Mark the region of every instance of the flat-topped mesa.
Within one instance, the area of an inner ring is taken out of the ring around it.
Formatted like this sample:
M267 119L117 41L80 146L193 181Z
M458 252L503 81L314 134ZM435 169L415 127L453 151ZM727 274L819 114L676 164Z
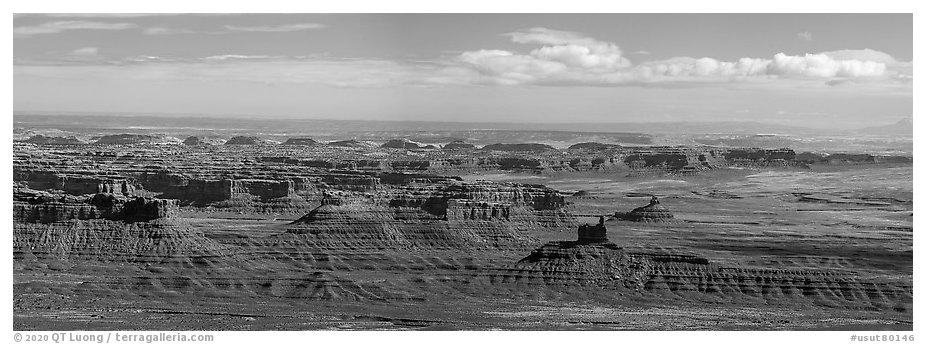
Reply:
M645 206L636 208L628 213L615 213L615 217L625 220L637 222L646 222L663 223L674 222L674 215L661 205L657 197L653 196L649 204Z
M270 142L266 140L257 137L251 136L235 136L226 141L224 145L256 145L269 144Z
M805 165L840 165L863 164L892 163L912 163L912 157L906 156L889 156L881 155L859 154L835 153L831 154L803 152L796 155L794 160Z
M362 142L354 140L342 140L340 141L335 141L327 143L327 145L335 147L358 148L371 148L375 145L365 142Z
M35 144L40 145L80 145L87 143L73 136L65 137L58 137L39 135L35 135L23 141L23 142Z
M757 166L782 167L794 165L796 153L791 149L787 148L771 149L753 148L732 148L727 150L722 154L727 163L731 165L742 166Z
M320 143L310 138L289 138L282 144L287 145L291 145L312 146L319 145Z
M578 241L554 241L539 247L518 262L489 273L488 282L495 284L517 283L542 288L551 287L572 292L578 287L633 291L644 297L700 299L706 296L713 302L744 303L757 302L762 305L787 303L804 304L825 304L829 307L876 309L889 309L897 306L908 307L912 302L912 286L900 281L861 279L857 275L813 269L755 269L721 265L701 256L673 252L659 253L627 251L611 243L582 243Z
M461 140L455 140L457 141L453 141L442 147L443 150L466 150L475 149L475 146L473 144L467 143Z
M76 220L102 219L128 222L141 222L173 217L177 214L178 208L176 201L141 197L125 197L112 194L102 193L81 196L59 195L27 189L16 189L14 193L14 205L13 210L15 223L49 223Z
M614 144L610 144L594 142L587 142L583 143L574 144L568 147L567 150L577 150L600 151L617 150L623 148L621 145Z
M220 138L216 137L194 136L190 136L183 141L183 145L195 146L216 145L220 145L226 142Z
M546 144L532 143L515 143L511 144L505 143L497 143L484 146L481 150L491 151L489 150L496 151L521 152L533 152L554 151L557 149Z
M26 187L35 190L60 190L72 195L79 195L99 193L110 193L131 196L136 193L138 185L132 178L109 175L59 173L55 171L23 169L14 167L14 181L22 183Z
M99 138L93 143L100 145L119 145L142 144L173 144L180 143L179 139L173 137L169 137L158 135L134 134L116 134L112 135L106 135Z
M407 149L420 149L424 147L422 147L415 143L407 140L401 139L394 139L382 144L381 148Z
M288 233L321 235L331 240L332 235L354 240L366 235L378 238L372 244L393 247L409 244L421 246L446 245L510 245L535 244L533 240L527 240L524 232L554 228L574 227L574 221L563 209L565 202L554 190L539 186L519 184L469 183L450 179L425 181L427 174L399 183L398 174L395 181L384 180L376 193L359 192L351 190L327 189L321 200L321 205L288 226ZM446 237L447 241L429 244L425 240L430 236ZM475 244L479 237L489 240L481 244ZM424 180L421 184L414 180Z

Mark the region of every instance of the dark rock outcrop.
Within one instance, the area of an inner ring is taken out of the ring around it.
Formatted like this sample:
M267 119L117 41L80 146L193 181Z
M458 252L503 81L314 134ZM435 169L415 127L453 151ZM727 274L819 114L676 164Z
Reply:
M539 172L541 169L541 162L535 159L512 157L506 157L496 160L500 170L522 170L535 171Z
M336 141L328 143L329 146L339 147L356 148L369 148L373 146L371 144L354 140L343 140L339 141Z
M836 153L828 154L807 152L803 152L795 155L794 159L796 162L807 165L843 165L866 164L889 163L902 163L900 164L912 163L913 159L907 156L883 156L866 154L862 153L858 154Z
M785 148L781 149L748 149L742 148L740 149L730 149L723 153L724 158L729 162L734 163L741 161L747 162L758 163L764 162L767 163L772 163L785 164L794 160L796 154L793 150Z
M267 144L267 141L257 137L249 136L235 136L226 141L224 145L254 145Z
M557 150L553 147L545 144L533 143L517 143L513 144L503 143L497 143L484 146L481 150L494 151L519 152L542 152L544 151Z
M604 217L599 217L599 221L597 225L582 224L578 229L578 243L595 243L608 242L607 230L604 224Z
M136 134L116 134L114 135L106 135L101 137L94 142L95 144L118 145L141 144L157 144L176 143L180 143L178 139L156 135Z
M289 138L282 144L287 145L313 146L321 144L320 143L310 138Z
M80 145L87 143L73 136L65 137L55 137L51 136L35 135L24 141L23 142L35 144L40 145Z
M190 136L183 141L183 145L199 146L210 145L219 145L224 143L224 141L217 137Z
M614 150L622 148L622 146L615 144L609 144L594 142L585 142L571 145L566 149L571 150L578 150L601 151Z
M467 143L461 140L456 140L458 141L454 141L447 144L442 147L443 150L460 150L475 149L475 146L473 144Z

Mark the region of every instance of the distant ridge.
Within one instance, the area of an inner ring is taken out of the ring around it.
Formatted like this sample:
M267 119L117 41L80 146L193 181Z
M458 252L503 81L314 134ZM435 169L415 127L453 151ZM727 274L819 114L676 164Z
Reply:
M885 135L908 136L913 137L913 126L912 119L908 118L904 118L896 123L882 126L876 126L868 127L857 130L856 132L873 135Z
M14 111L14 126L53 126L57 128L73 127L88 128L121 128L128 132L134 129L181 128L228 129L243 128L279 131L290 130L301 125L318 130L368 131L543 131L594 133L697 134L780 134L789 135L835 133L839 131L745 121L705 122L653 122L631 123L511 123L411 121L350 120L320 119L268 118L257 119L238 116L158 114L81 113Z

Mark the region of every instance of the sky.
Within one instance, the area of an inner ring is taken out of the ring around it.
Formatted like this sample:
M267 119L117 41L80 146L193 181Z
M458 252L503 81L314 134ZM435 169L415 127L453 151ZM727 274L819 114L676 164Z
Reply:
M589 122L752 121L812 127L846 129L888 124L912 117L913 15L907 14L18 14L13 17L14 111L223 114L252 117L497 122Z

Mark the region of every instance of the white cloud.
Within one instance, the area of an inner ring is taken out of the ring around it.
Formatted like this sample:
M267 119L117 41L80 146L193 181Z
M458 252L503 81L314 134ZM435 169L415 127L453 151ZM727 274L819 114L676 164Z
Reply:
M510 37L513 42L525 44L560 45L595 45L603 43L581 35L575 32L555 30L539 27L503 34L503 36Z
M575 32L559 31L542 28L535 28L504 34L517 43L544 45L525 54L501 50L483 50L464 52L458 56L458 61L479 74L481 83L510 84L584 84L600 85L726 82L768 81L772 79L821 80L823 84L830 79L839 78L896 79L899 69L893 70L888 68L894 59L887 54L872 50L847 50L799 56L792 56L780 53L770 58L741 58L735 61L722 61L711 58L698 58L682 57L659 61L644 62L635 66L625 57L617 45L583 36Z
M832 78L836 77L843 78L874 77L884 76L886 69L886 65L880 62L853 60L837 60L825 54L807 54L803 56L789 56L779 52L774 57L768 68L768 73L782 76L816 78Z
M148 56L116 63L96 64L65 64L49 65L45 64L19 65L14 68L15 77L25 76L77 80L105 79L110 80L175 81L190 80L209 82L247 82L267 84L287 83L292 84L322 84L340 87L379 87L393 85L420 85L458 83L462 74L451 69L445 70L439 65L414 65L385 60L345 60L302 58L297 59L267 56L222 55L193 59L167 59Z
M899 63L892 56L880 51L869 49L863 49L861 50L845 50L829 51L820 53L828 56L834 59L841 60L853 60L877 62L887 65L893 65Z
M813 39L812 34L809 32L805 31L797 34L798 37L803 40L808 41L812 41Z
M325 56L284 56L224 55L187 59L146 56L90 65L85 63L77 65L17 61L14 67L15 75L30 75L51 78L119 78L153 80L188 80L252 82L273 84L286 83L324 84L345 87L383 87L393 85L433 86L438 85L582 85L605 86L640 85L664 87L696 87L707 84L736 84L740 87L785 88L801 87L832 88L864 87L871 89L883 86L905 89L912 88L912 62L897 62L888 54L872 50L849 50L792 56L780 53L768 58L742 58L732 61L703 58L682 57L632 64L615 44L584 37L575 33L535 28L505 35L515 41L542 45L526 52L487 49L463 52L453 58L424 61L400 61L365 59L335 59Z
M95 57L99 55L99 49L95 47L84 47L86 48L82 48L74 50L69 53L69 55L73 56L82 57Z
M16 17L33 16L39 16L55 18L134 18L160 16L175 16L179 15L190 16L236 16L242 14L236 13L23 13L19 14L15 14Z
M303 23L299 24L294 24L275 26L238 26L230 25L224 27L227 29L233 31L256 32L290 32L308 30L325 28L327 25L315 23Z
M103 22L81 21L55 21L32 26L26 26L14 27L14 37L18 37L23 38L41 34L53 34L73 30L121 30L137 28L137 24L127 23L113 23Z
M614 73L630 66L630 61L623 57L623 53L617 45L582 36L573 32L552 30L544 28L534 28L505 34L517 43L532 44L542 44L543 46L524 54L500 50L482 50L462 53L456 60L486 76L485 80L493 83L506 84L531 83L552 80L566 81L584 79L591 74L599 74Z
M194 31L183 29L178 29L163 27L148 27L143 32L148 35L167 35L188 34L195 33Z

